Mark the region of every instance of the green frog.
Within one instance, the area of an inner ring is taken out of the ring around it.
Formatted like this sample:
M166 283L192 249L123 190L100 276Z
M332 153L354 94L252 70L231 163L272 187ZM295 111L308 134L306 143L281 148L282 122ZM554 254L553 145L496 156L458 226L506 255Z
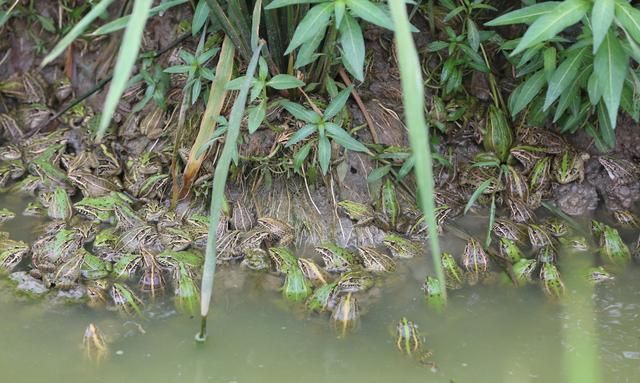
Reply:
M558 257L556 251L554 247L550 245L546 245L539 249L539 250L536 257L537 261L542 264L549 263L556 263Z
M199 252L194 250L176 251L166 249L157 255L156 258L162 267L175 269L181 264L187 267L195 269L201 268L204 262L203 255Z
M551 181L551 157L545 157L536 162L529 175L529 186L532 193L541 192L546 192L549 188Z
M617 210L613 211L613 217L615 222L620 225L626 228L633 228L637 229L640 228L640 219L636 214L629 210L623 209L621 210Z
M33 202L29 202L25 208L22 213L22 215L30 217L41 217L47 214L46 209L40 202L35 201Z
M376 273L391 272L395 271L396 265L394 260L385 254L384 254L373 247L358 247L358 252L360 260L365 270L370 271Z
M268 261L268 253L264 250L260 248L254 248L245 250L243 259L241 265L250 269L253 270L259 271L268 269L270 265Z
M441 256L441 261L443 270L445 275L446 283L448 289L458 289L462 287L466 281L465 279L465 275L453 256L449 253L443 252Z
M127 315L137 314L138 316L142 317L142 313L141 309L143 305L142 300L138 297L135 294L131 289L124 284L116 282L111 286L110 295L115 306L119 311Z
M569 228L566 222L560 218L554 217L550 217L543 223L543 227L554 237L563 237L569 233Z
M347 293L340 296L333 310L331 317L331 322L333 327L342 338L350 332L354 330L358 327L360 316L360 311L357 299L353 293Z
M283 221L273 218L267 217L263 217L258 219L258 223L263 227L265 231L269 232L271 236L279 241L278 244L281 246L286 246L290 244L294 241L295 237L295 232L293 227L287 223Z
M533 259L522 258L515 263L514 263L512 268L515 276L519 284L524 284L532 282L534 273L538 266L537 260Z
M76 252L83 244L83 236L79 231L72 229L68 229L63 227L53 233L44 235L34 242L32 246L32 264L42 273L49 273L55 271L58 265L73 256Z
M473 238L469 238L465 247L463 255L463 260L462 262L465 269L469 272L478 275L485 274L488 270L489 262L489 258L487 254L480 244L477 240Z
M84 259L80 269L80 275L83 279L88 280L94 280L106 278L111 272L113 268L111 263L104 260L92 254L85 250Z
M349 293L353 293L365 291L371 288L375 284L374 280L372 276L366 272L362 271L352 271L343 274L337 281L336 290L336 294Z
M543 148L535 146L523 145L518 145L520 146L515 146L510 149L510 153L511 157L515 159L522 165L523 169L523 173L527 174L532 170L536 163L545 158L545 152Z
M92 250L99 258L109 261L117 261L122 254L118 249L119 235L114 227L109 227L99 231L94 240L92 246Z
M182 263L179 262L172 276L175 294L175 305L177 309L191 315L195 315L199 307L199 291L196 282L196 276L194 271L189 267Z
M552 245L554 244L553 238L549 232L546 228L540 225L534 224L530 224L527 226L529 238L531 245L535 248L539 248Z
M312 293L312 289L300 268L296 266L288 270L285 275L285 280L282 289L283 296L290 301L303 301Z
M388 248L393 257L398 258L412 258L424 254L424 250L422 245L405 238L396 234L387 234L383 240L384 245Z
M535 216L530 206L524 201L517 198L513 198L507 197L506 202L511 220L521 224L529 222L533 220Z
M515 241L509 239L501 236L499 250L502 258L508 260L512 264L514 264L524 257L523 253Z
M322 257L325 266L324 269L331 273L341 273L351 271L356 263L355 257L353 253L346 249L337 245L337 244L328 242L316 247L315 249Z
M297 261L297 257L286 247L271 247L268 251L270 257L273 263L276 273L282 273L287 274L290 270L295 269L299 269Z
M435 277L427 276L424 283L423 288L425 293L425 297L427 302L430 306L438 311L442 310L445 304L444 293L441 288L440 282Z
M613 263L624 263L631 259L631 254L629 249L622 239L617 229L600 222L593 220L592 223L592 231L599 239L600 253Z
M123 186L118 178L108 178L95 175L87 171L81 170L69 171L68 176L69 180L77 187L81 190L82 194L87 197L100 197L121 190Z
M70 198L67 192L64 188L60 187L56 187L52 195L52 197L48 207L47 213L50 218L54 219L58 219L65 220L70 219L73 214L73 209Z
M555 264L549 262L547 263L543 263L540 273L540 278L542 282L545 293L549 296L557 298L563 295L565 288L563 283L560 277L560 274Z
M590 247L588 242L586 238L578 235L573 235L575 236L563 237L559 238L560 245L564 248L572 252L585 252L589 251Z
M168 227L159 233L160 242L161 242L165 249L170 249L176 251L186 250L191 244L193 240L189 232L179 227Z
M335 304L336 294L336 290L337 282L333 282L321 286L315 289L314 291L307 301L306 304L307 309L313 312L322 312L329 311Z
M430 359L433 354L429 351L424 349L424 338L420 333L416 324L405 317L402 317L396 326L395 333L396 348L402 353L415 359L424 364L432 365Z
M344 200L337 203L339 207L341 207L345 214L358 226L364 226L370 223L374 220L375 216L375 212L371 206L361 203L353 201L348 200Z
M382 187L381 194L381 202L382 212L385 221L391 229L395 229L397 227L398 219L400 212L400 208L395 188L391 180L388 177Z
M576 181L582 183L584 179L584 162L590 158L589 154L582 152L580 153L572 149L566 149L564 150L553 158L552 173L556 181L561 184L567 184Z
M74 209L87 218L87 219L106 223L115 223L115 215L114 211L116 206L122 204L126 204L129 202L129 198L120 193L111 193L100 197L85 197L73 205Z
M122 255L113 265L112 270L112 275L115 279L120 280L128 280L133 276L141 269L143 262L142 256L138 253L127 253Z
M15 213L10 210L6 208L1 208L0 211L0 224L2 224L9 221L14 219L16 215L15 214Z
M521 243L525 240L526 236L526 232L524 226L520 224L510 220L501 217L495 219L493 229L493 233L497 236L501 238L503 237L508 239L517 243Z
M308 280L315 286L320 286L328 284L326 273L312 260L308 258L300 257L298 260L298 265L304 276Z
M590 268L587 274L587 279L593 283L598 284L603 282L607 282L616 279L612 275L601 266L597 267Z
M3 233L0 237L0 273L5 272L10 272L21 262L23 258L29 251L29 246L24 242L10 239L7 233Z

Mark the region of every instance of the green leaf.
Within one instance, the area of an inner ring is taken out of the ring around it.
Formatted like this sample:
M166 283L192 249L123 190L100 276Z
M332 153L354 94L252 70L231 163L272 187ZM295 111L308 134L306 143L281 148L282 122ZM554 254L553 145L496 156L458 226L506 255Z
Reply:
M246 78L247 77L243 75L243 76L238 77L230 81L226 84L225 89L230 90L239 90L244 82ZM253 83L255 83L255 79L253 79Z
M266 113L266 100L261 100L260 104L252 108L248 113L248 130L251 135L259 128L263 121L265 117Z
M251 30L251 49L254 50L258 46L258 42L260 38L259 35L260 24L262 8L262 0L257 0L254 5L252 17Z
M543 108L546 111L551 105L567 88L574 80L578 74L581 66L583 58L587 51L588 47L584 47L569 52L567 57L554 72L549 81L549 85L547 91Z
M284 147L289 147L298 143L305 139L312 134L317 130L317 126L314 124L307 124L301 128L292 135Z
M331 156L331 146L329 141L325 135L320 135L318 143L318 159L322 173L326 175L329 167Z
M602 97L603 92L603 88L599 86L598 81L598 75L594 72L592 72L588 79L587 86L587 90L590 103L594 106L597 105Z
M467 18L467 38L469 45L473 50L477 52L480 46L480 38L478 29L475 23L471 18Z
M615 0L595 0L593 4L592 10L591 23L593 39L593 53L595 54L606 35L614 19Z
M488 22L483 25L488 26L500 26L514 24L524 23L528 24L532 23L539 18L546 15L551 14L554 10L561 2L553 1L549 1L536 4L510 12Z
M346 5L344 1L342 0L336 0L335 3L334 14L335 12L335 25L339 30L341 27L342 21L345 13Z
M316 60L319 55L316 51L324 38L326 33L327 25L322 28L318 29L313 37L309 40L302 44L298 52L294 66L295 68L299 68L309 64Z
M304 82L300 80L293 76L286 74L278 74L266 83L266 85L274 89L280 90L287 89L296 88L304 85Z
M602 97L607 109L613 129L615 130L617 114L624 82L629 64L628 56L622 47L614 31L609 31L596 54L594 60L594 72L598 77L598 85L602 91Z
M394 30L394 25L387 10L367 0L345 0L348 8L357 16L371 23L390 30Z
M113 70L114 75L107 95L104 104L99 126L96 135L96 140L100 142L110 122L117 105L124 91L138 55L144 29L153 0L137 0L134 4L131 16L131 20L127 25L120 48L116 64Z
M414 155L411 155L409 158L404 161L402 166L401 167L398 172L398 179L401 179L407 176L414 167L415 165L416 160Z
M511 113L513 117L526 107L533 99L533 98L539 94L542 88L546 83L545 73L542 69L531 76L517 88L517 93L512 105Z
M463 214L466 214L480 196L490 185L495 179L493 178L489 178L479 185L473 193L466 205Z
M365 46L361 28L357 21L348 13L344 15L344 19L340 29L340 36L339 40L342 48L342 57L344 61L348 62L347 68L352 68L351 73L358 81L364 81L364 73L363 73L365 54Z
M323 118L325 121L329 121L339 113L342 109L346 103L352 90L352 85L343 90L334 98L333 98L331 102L327 107L324 113Z
M615 131L615 125L612 125L610 120L607 116L607 112L605 107L603 103L599 103L597 108L600 136L605 144L609 148L614 148L616 140Z
M583 0L565 0L554 8L553 12L545 15L537 19L526 31L516 48L511 54L511 56L516 55L526 49L537 44L552 38L568 27L580 21L585 15L589 8L589 3Z
M207 20L209 16L210 9L207 4L205 0L200 0L197 5L192 18L192 35L195 36L202 28Z
M51 51L42 61L39 67L44 67L64 51L75 39L79 37L94 20L104 13L113 0L103 0L95 6L61 39Z
M557 54L555 47L546 47L543 51L543 66L545 74L545 78L548 82L556 68Z
M322 118L314 111L306 109L302 105L286 100L280 102L280 106L281 105L291 114L298 119L302 120L308 123L316 124L320 122Z
M97 36L114 32L124 28L128 25L129 20L133 15L133 11L132 14L121 17L108 23L103 25L91 33L92 36ZM171 8L175 6L183 4L189 0L174 0L172 1L168 1L150 9L149 12L148 17L154 16Z
M633 39L640 44L640 10L636 9L625 2L618 1L615 5L615 17L618 22L623 26L625 31L630 34Z
M164 69L165 74L166 73L187 73L193 67L190 65L176 65Z
M385 165L385 166L374 168L369 174L367 178L367 183L372 183L379 180L385 176L389 173L391 169L391 165Z
M354 138L346 131L336 124L332 123L326 123L325 127L327 134L331 136L333 140L346 149L353 151L360 152L369 152L369 150L360 142Z
M607 146L603 141L600 136L596 131L591 123L587 122L584 129L587 133L594 141L594 143L596 147L599 152L604 153L608 152L611 148L607 147Z
M564 113L570 105L574 100L580 100L578 94L586 82L589 75L592 71L593 66L592 64L588 64L581 70L576 78L562 94L559 99L556 108L554 115L553 122L555 123L562 117Z
M268 5L264 7L266 10L270 10L291 5L300 4L310 4L323 2L328 0L274 0Z
M324 28L328 25L333 9L333 2L328 2L317 5L310 9L302 20L298 25L287 49L284 54L290 54L292 51L305 42L313 38L317 31Z
M313 142L309 142L303 146L294 154L293 159L294 171L299 172L301 166L304 162L308 156L309 153Z

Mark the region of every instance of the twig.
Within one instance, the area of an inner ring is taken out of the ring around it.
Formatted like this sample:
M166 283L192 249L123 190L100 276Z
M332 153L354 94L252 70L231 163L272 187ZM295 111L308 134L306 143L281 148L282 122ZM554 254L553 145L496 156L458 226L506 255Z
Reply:
M366 121L370 131L374 145L379 143L377 134L374 126L373 121L367 109L361 99L358 93L354 87L351 92L351 94L356 102L364 117ZM346 86L352 85L352 83L344 70L344 68L340 67L339 72L342 79Z

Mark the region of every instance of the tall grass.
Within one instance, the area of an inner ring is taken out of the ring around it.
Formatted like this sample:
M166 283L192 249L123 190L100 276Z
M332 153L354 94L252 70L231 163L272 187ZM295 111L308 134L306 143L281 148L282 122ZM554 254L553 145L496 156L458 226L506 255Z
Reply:
M429 142L429 128L424 117L424 87L421 72L421 68L416 49L410 31L410 24L407 15L405 1L401 0L389 0L391 13L395 27L395 37L398 53L399 66L403 91L403 102L405 110L405 119L408 127L410 143L416 159L415 170L418 186L419 204L426 218L428 226L429 239L436 277L438 278L443 296L446 302L446 283L441 263L440 250L435 216L434 189L432 165L432 158Z
M219 222L224 200L224 192L231 161L234 153L237 149L237 142L239 135L241 122L245 109L250 86L254 76L263 43L262 40L255 48L246 72L246 78L234 103L231 112L224 146L214 172L210 211L210 221L202 281L201 310L201 330L196 336L196 340L202 342L206 340L207 331L206 329L207 319L213 288L216 265L216 246L217 238L216 229Z

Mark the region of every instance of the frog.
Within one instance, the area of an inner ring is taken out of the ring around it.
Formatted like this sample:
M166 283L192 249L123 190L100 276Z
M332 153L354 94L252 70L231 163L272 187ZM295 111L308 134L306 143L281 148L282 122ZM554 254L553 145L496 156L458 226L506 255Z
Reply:
M56 187L52 195L52 197L47 210L47 213L50 218L55 219L67 220L71 218L73 214L73 209L70 198L67 192L64 188L60 187Z
M462 287L466 282L465 275L453 256L450 253L444 252L441 255L441 262L445 277L446 283L448 289L458 289Z
M113 268L111 263L100 258L86 251L83 262L80 269L80 276L85 280L93 280L106 278L111 272Z
M238 249L242 233L238 230L233 230L228 232L227 232L217 239L216 245L217 251L217 257L216 259L217 263L224 263L232 261L237 261L241 259L243 255L241 251Z
M199 251L193 250L174 251L172 250L166 249L155 256L161 267L172 269L178 268L179 263L186 267L194 269L198 269L202 267L204 260L203 255Z
M478 275L482 275L488 271L489 261L489 257L478 241L474 238L470 237L468 240L464 250L462 263L467 272Z
M589 251L590 247L587 240L584 236L576 235L571 236L558 238L562 247L566 249L573 252L585 252Z
M353 293L346 293L339 297L331 315L331 322L332 326L339 336L344 337L350 332L355 330L358 327L360 318L360 310L357 298Z
M296 302L305 300L311 294L312 290L310 283L308 282L300 268L296 265L295 267L289 268L285 274L285 279L282 288L282 295L288 300Z
M504 237L518 244L524 243L523 242L527 236L526 232L526 228L521 224L515 222L511 220L500 217L495 219L495 221L492 230L494 234L500 238Z
M34 217L41 217L47 215L47 213L46 209L41 203L37 201L32 201L34 202L28 202L26 207L25 208L22 213L23 216Z
M421 363L424 364L434 366L430 359L432 356L432 352L424 349L424 338L420 333L416 324L405 317L402 317L397 323L395 327L395 340L396 348L404 355L414 358Z
M544 148L536 146L526 145L519 145L511 148L509 152L510 156L514 159L518 161L523 168L523 173L528 174L533 168L536 164L545 158L547 158Z
M155 200L147 201L137 212L140 217L144 219L148 223L158 223L167 212L167 208L160 202Z
M371 223L374 219L376 215L374 209L369 205L354 201L348 200L343 200L337 204L344 212L348 217L351 220L358 226L365 226Z
M566 235L570 232L569 227L565 221L559 218L555 217L550 217L544 221L543 226L551 235L557 238L562 237Z
M27 255L29 251L29 245L24 242L10 239L7 232L0 237L0 273L13 271L20 263L25 255Z
M75 186L79 188L85 197L101 197L120 190L124 187L123 186L119 179L103 177L95 175L87 171L81 170L68 171L68 178Z
M302 272L305 278L309 281L315 286L320 286L328 284L328 279L325 272L312 260L301 256L298 260L298 266Z
M545 153L552 154L558 154L567 148L568 144L563 137L547 129L538 127L528 126L521 126L516 132L518 140L526 145L536 146L544 150Z
M537 261L542 264L549 263L556 263L556 262L558 258L556 251L554 247L550 245L547 245L540 248L536 256Z
M549 189L551 182L551 157L545 157L536 162L528 176L529 188L532 193L539 192L545 192Z
M114 209L116 205L124 202L119 193L118 194L111 193L107 195L99 197L85 197L73 205L74 209L87 218L98 222L109 223L115 223L115 218Z
M553 158L552 169L552 174L557 183L566 184L576 181L581 184L584 179L584 162L590 158L589 154L584 152L578 152L573 149L565 149Z
M143 249L147 249L156 251L161 251L162 247L159 236L155 227L146 224L142 224L131 228L125 231L121 231L117 243L116 250L123 252L137 252Z
M396 267L395 261L392 258L381 252L374 247L366 246L362 247L358 247L358 256L365 270L377 273L391 272L395 271Z
M366 271L359 270L344 273L337 281L336 290L336 294L339 294L351 292L354 293L366 291L372 287L375 283L374 278Z
M323 312L331 310L335 306L336 296L336 289L338 282L336 281L334 282L325 284L316 288L306 302L305 305L308 310L314 312Z
M593 267L589 269L586 276L587 280L595 284L599 284L605 282L611 281L616 278L613 276L601 266L597 267Z
M92 251L99 257L107 261L115 262L121 257L122 253L118 248L119 235L115 227L107 227L98 232L92 244Z
M630 184L630 183L637 182L640 177L640 166L639 166L631 161L624 159L620 159L609 156L599 156L598 161L604 168L611 181L616 185L620 186Z
M382 216L387 225L386 226L391 229L395 229L397 226L400 213L400 208L394 184L388 177L382 186L380 198L382 211Z
M9 180L14 180L18 179L24 175L25 171L25 166L21 160L6 160L0 162L0 187L5 187L9 182Z
M267 250L272 261L276 272L281 273L287 274L290 270L295 269L299 269L296 256L287 248L282 246L280 247L272 247Z
M14 212L6 208L0 208L0 224L2 224L14 219L16 215Z
M188 231L178 227L169 227L159 232L160 243L161 242L165 249L170 249L175 251L179 251L187 249L193 241L192 237Z
M68 290L76 286L80 275L81 266L82 266L86 252L83 248L78 248L73 255L67 258L59 264L54 272L43 274L43 281L47 288L57 288L61 290Z
M640 228L640 218L636 214L629 210L623 209L618 210L614 210L612 213L615 222L619 225L625 228L637 229Z
M600 254L606 257L610 261L614 263L625 263L631 259L631 253L629 249L622 239L617 229L592 219L592 232L599 238Z
M268 261L268 253L264 249L258 248L253 248L245 250L243 259L241 262L241 266L245 267L251 270L259 271L268 269L270 265Z
M565 289L564 284L560 278L560 274L555 264L550 262L542 263L542 267L540 273L540 279L542 283L545 294L551 297L557 298L563 295Z
M417 243L396 234L388 234L383 238L383 242L394 258L411 258L415 257L420 256L425 253L422 244Z
M84 331L83 340L83 348L85 355L88 359L96 362L100 362L105 359L106 359L109 354L109 346L102 332L94 323L90 323Z
M255 226L256 220L254 212L248 208L245 204L240 201L236 201L233 208L231 217L230 222L232 228L238 230L247 231L251 229Z
M442 291L440 283L438 279L431 276L426 276L423 286L423 290L425 293L425 298L428 305L438 311L442 310L446 302L444 296L444 292Z
M517 198L506 197L506 204L510 215L510 219L515 222L523 224L529 222L533 220L535 216L531 208L527 203L529 201L525 201Z
M175 305L177 309L190 315L195 315L199 307L199 293L196 281L196 273L188 266L181 262L180 261L172 274L172 278L175 294Z
M6 145L0 146L0 161L18 160L22 158L22 152L19 146L12 144L8 144Z
M514 263L512 269L518 283L521 284L525 284L533 282L533 276L535 271L538 267L538 262L534 259L521 258L521 259Z
M138 285L141 291L153 295L164 288L165 284L165 280L163 270L153 254L147 250L143 249L142 252L142 275L139 280Z
M283 221L274 218L268 217L262 217L258 219L258 223L268 232L270 233L270 236L278 241L278 245L282 246L286 246L290 244L294 241L295 237L295 232L293 227L287 223Z
M40 237L32 244L32 264L39 272L44 274L52 272L56 270L57 266L71 257L80 249L83 244L83 234L76 230L63 227L53 233L47 233Z
M502 258L508 260L512 264L514 264L524 257L523 253L515 241L509 239L501 236L500 241L499 250Z
M143 260L141 255L138 253L123 253L119 258L113 265L111 274L115 280L127 280L132 278L142 267Z
M141 309L143 306L142 300L138 297L135 294L129 287L122 283L114 282L112 285L109 293L116 308L122 313L128 316L136 314L142 318L142 313Z
M531 244L534 248L540 248L551 245L554 245L554 241L551 235L548 230L544 227L540 225L536 224L529 224L527 227L529 239Z
M331 242L328 242L314 248L322 257L325 270L331 273L341 273L351 271L356 264L356 260L354 254L350 251Z

